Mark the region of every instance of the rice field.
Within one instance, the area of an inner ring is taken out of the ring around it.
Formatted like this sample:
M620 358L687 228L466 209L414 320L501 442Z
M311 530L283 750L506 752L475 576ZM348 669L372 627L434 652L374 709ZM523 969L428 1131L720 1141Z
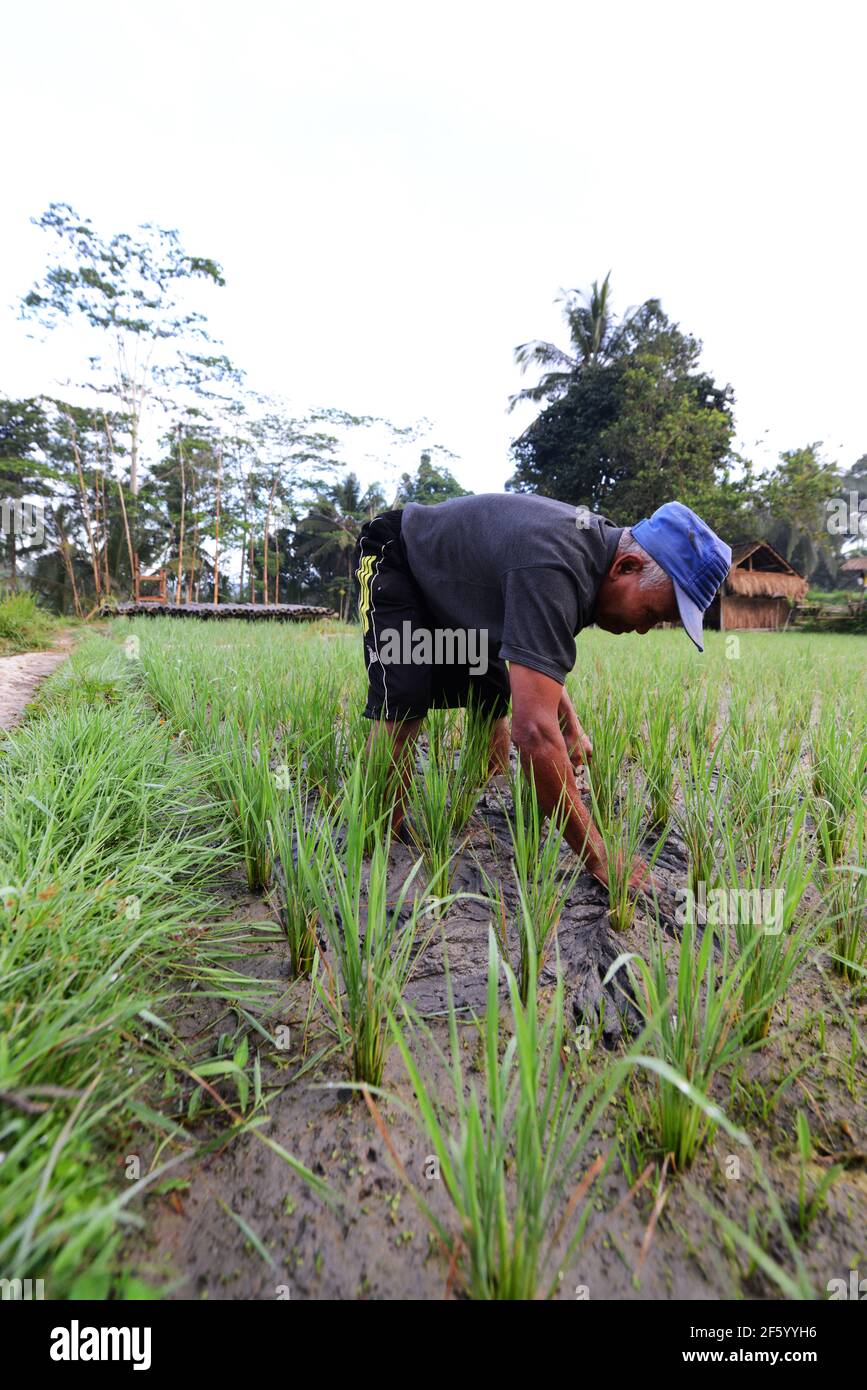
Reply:
M703 659L678 631L631 638L584 632L568 689L594 750L584 789L615 869L606 889L585 874L517 769L487 781L487 728L474 713L434 712L412 757L408 845L390 840L397 770L362 714L365 684L357 629L332 623L300 627L156 620L120 622L83 642L1 749L3 814L0 826L0 1264L14 1277L44 1278L51 1297L818 1298L867 1258L865 1006L867 1002L867 655L861 638L797 633L709 636ZM648 860L664 889L652 902L627 891L632 855Z

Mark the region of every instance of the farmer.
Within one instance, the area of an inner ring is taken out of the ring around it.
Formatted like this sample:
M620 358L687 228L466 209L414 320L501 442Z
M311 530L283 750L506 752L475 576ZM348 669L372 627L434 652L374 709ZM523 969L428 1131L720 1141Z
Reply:
M393 741L392 753L403 783L391 826L394 834L403 839L403 795L410 772L408 754L429 708L475 705L493 719L489 775L508 769L510 737L517 747L524 773L532 772L540 809L550 816L565 789L565 838L599 882L608 883L603 844L578 790L575 773L593 751L566 691L565 678L576 662L575 636L591 623L611 633L646 632L658 622L679 620L701 651L703 616L729 569L731 550L695 513L679 502L667 503L629 529L617 527L600 515L534 494L475 494L430 506L415 504L379 515L363 526L355 553L356 582L369 687L365 716L380 723ZM636 860L631 880L633 890L654 885L646 865ZM511 735L507 716L511 699Z

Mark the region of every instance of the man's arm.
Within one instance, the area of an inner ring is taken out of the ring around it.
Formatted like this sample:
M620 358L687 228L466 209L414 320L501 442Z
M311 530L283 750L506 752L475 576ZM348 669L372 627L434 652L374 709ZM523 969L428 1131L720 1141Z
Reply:
M523 771L528 775L532 771L537 798L544 815L550 815L556 810L565 786L565 804L567 813L563 834L571 848L585 859L585 868L602 883L607 884L607 865L604 845L578 790L570 757L559 721L563 688L556 680L532 669L510 662L509 672L512 695L512 740L518 749ZM637 889L648 875L645 865L636 864L632 886Z
M592 755L592 743L581 725L564 683L560 690L560 696L558 708L558 721L571 764L576 771L580 765L590 762Z

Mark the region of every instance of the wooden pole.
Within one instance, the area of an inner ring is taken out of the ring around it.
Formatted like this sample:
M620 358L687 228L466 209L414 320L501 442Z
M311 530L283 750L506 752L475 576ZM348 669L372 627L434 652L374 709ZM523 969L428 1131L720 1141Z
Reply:
M214 578L213 601L215 607L219 602L219 560L221 489L222 473L222 443L218 447L218 463L216 493L215 538Z
M76 465L82 507L88 539L94 580L96 598L98 602L101 598L101 583L89 503L84 479L81 455L77 440L77 433L72 416L66 415L71 429L71 442Z
M103 412L104 426L108 444L113 474L117 485L120 502L125 533L131 574L133 583L135 582L135 563L127 512L122 484L115 467L115 455L112 432L105 412Z
M185 514L186 486L184 462L182 439L180 426L178 426L178 450L180 466L181 492L181 506L177 578L175 594L175 607L181 603L183 595L183 559L185 528Z
M267 606L270 602L268 557L270 524L278 474L274 473L268 503L265 526L263 566L263 585L264 601Z

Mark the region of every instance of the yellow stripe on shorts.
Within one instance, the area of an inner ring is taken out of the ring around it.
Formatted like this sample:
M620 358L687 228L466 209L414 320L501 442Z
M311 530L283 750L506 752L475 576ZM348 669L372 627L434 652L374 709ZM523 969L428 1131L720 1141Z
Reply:
M363 633L367 631L367 621L371 603L370 584L376 556L371 554L363 557L357 572L357 576L360 588L358 609Z

